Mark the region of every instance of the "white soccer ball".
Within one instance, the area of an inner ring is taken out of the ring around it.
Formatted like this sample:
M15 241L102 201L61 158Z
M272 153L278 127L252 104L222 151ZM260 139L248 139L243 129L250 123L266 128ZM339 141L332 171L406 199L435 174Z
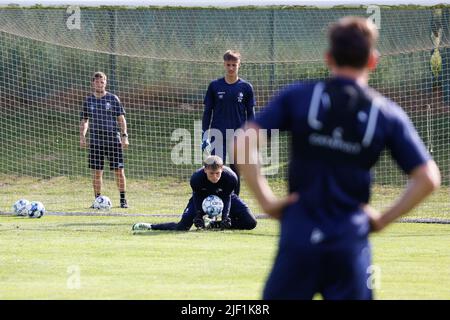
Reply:
M96 198L93 204L93 208L100 210L110 210L112 206L112 203L110 199L106 196L101 195Z
M12 208L14 212L17 216L27 216L27 207L30 203L28 200L24 199L19 199L19 200L15 202Z
M220 215L222 212L224 206L223 202L220 197L219 197L215 195L210 195L204 199L202 203L202 208L205 213L210 217L214 217Z
M37 201L33 201L27 205L27 213L29 218L41 218L45 213L45 208L43 204L41 202Z

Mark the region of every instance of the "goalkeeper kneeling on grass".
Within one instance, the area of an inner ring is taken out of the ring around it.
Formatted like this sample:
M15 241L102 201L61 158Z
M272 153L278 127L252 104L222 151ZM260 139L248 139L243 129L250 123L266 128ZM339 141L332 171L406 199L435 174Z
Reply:
M257 221L249 208L234 192L238 182L236 174L228 167L224 165L222 159L217 156L209 156L204 162L203 167L199 169L191 176L190 183L193 193L179 222L163 223L159 224L141 223L133 224L132 231L163 230L186 231L190 229L193 224L198 228L242 229L249 230L256 228ZM222 200L223 204L222 216L220 221L213 221L205 225L205 221L204 217L208 215L203 211L202 206L203 200L211 195L216 195Z

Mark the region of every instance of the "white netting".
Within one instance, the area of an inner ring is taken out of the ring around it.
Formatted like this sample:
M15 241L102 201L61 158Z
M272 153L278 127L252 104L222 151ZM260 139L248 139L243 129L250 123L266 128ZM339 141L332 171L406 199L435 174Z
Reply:
M447 217L448 204L446 187L448 183L449 109L449 8L376 8L367 13L367 8L349 9L322 9L287 7L261 8L158 8L130 9L82 8L78 11L62 9L0 9L0 115L3 185L9 185L14 180L30 179L29 187L10 188L2 197L1 210L8 210L16 200L29 194L48 199L47 211L81 211L80 201L88 205L92 198L86 151L79 148L78 140L79 116L84 98L91 93L90 78L94 71L104 71L109 77L108 90L118 95L125 107L130 137L130 149L125 152L126 175L129 180L129 198L140 204L132 210L158 213L170 211L181 212L183 205L170 191L170 186L181 185L183 202L189 193L187 178L200 164L200 124L203 108L203 98L210 81L223 76L222 55L228 49L237 49L243 54L240 76L254 84L258 112L278 88L295 80L324 78L328 75L323 59L328 24L345 15L373 16L380 28L379 48L382 58L377 72L372 75L370 84L400 104L408 112L438 163L443 175L445 187L416 212L418 216ZM403 187L406 180L391 161L384 160L377 167L374 200L381 207ZM174 130L182 128L191 135L186 144L191 146L190 163L179 165L173 163L173 148L179 141L171 140ZM73 185L64 178L82 181L83 186L77 197L52 196L60 180L62 186ZM282 135L279 171L275 178L285 178L287 155L286 137ZM105 182L114 177L106 171ZM109 182L115 195L114 184Z

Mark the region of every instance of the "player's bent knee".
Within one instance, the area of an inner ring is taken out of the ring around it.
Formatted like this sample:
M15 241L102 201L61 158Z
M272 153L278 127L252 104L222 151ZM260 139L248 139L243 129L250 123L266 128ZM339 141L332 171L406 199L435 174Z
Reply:
M253 221L251 221L253 222L249 224L249 226L248 230L250 230L255 229L257 225L257 221L255 220Z
M256 220L251 220L253 221L249 221L243 225L241 229L247 230L251 230L255 228L256 228L257 222Z

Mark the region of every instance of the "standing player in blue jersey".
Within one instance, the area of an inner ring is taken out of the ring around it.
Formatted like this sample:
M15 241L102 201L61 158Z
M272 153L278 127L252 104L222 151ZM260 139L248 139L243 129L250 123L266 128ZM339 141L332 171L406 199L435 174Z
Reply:
M399 217L407 213L440 185L440 172L404 111L397 105L368 86L368 73L376 68L378 57L375 47L377 31L374 25L365 18L345 17L329 28L329 48L325 58L331 72L331 78L318 82L293 84L282 90L253 122L249 123L245 130L280 129L291 133L291 158L289 168L289 196L283 199L276 199L256 162L248 162L238 166L265 212L281 222L281 231L278 252L263 294L263 299L311 299L318 292L325 299L372 299L372 292L368 284L371 261L371 251L368 239L369 232L380 231ZM370 207L371 168L375 165L384 149L388 149L399 166L409 177L409 182L403 193L385 212L381 213ZM250 161L255 161L256 141L252 141L247 151L241 135L236 149L249 152Z
M110 170L114 170L117 184L120 194L120 208L128 208L126 197L126 180L124 172L124 161L122 148L127 148L129 144L127 130L127 124L125 118L125 112L122 104L117 96L106 91L107 76L102 72L95 72L92 78L92 85L95 92L86 98L81 115L80 130L80 147L87 148L86 135L89 128L90 133L89 138L89 166L93 171L93 186L95 198L101 194L103 179L104 158L106 157L109 161Z
M238 73L241 62L241 57L240 52L229 50L223 56L225 72L225 77L212 81L209 85L204 100L204 111L202 121L202 151L212 142L216 141L211 154L216 154L226 161L227 149L227 142L226 129L234 130L233 131L241 127L246 121L254 119L254 113L255 99L252 85L243 79L239 78ZM238 171L233 159L230 159L230 168L237 174L238 180L238 184L235 193L239 196L240 190L240 179ZM209 129L217 129L213 131L208 132ZM220 140L216 135L220 134Z
M214 224L208 227L214 228L229 229L241 229L250 230L256 227L257 222L254 216L246 204L234 193L237 183L237 176L231 169L223 165L222 159L217 156L209 156L204 162L204 166L196 171L191 177L190 182L192 190L192 196L189 201L179 222L163 223L159 224L139 223L133 224L132 231L163 230L188 231L193 224L198 228L205 228L203 216L207 214L202 211L202 203L205 198L210 195L216 195L222 199L224 205L222 213L222 218L219 224Z

